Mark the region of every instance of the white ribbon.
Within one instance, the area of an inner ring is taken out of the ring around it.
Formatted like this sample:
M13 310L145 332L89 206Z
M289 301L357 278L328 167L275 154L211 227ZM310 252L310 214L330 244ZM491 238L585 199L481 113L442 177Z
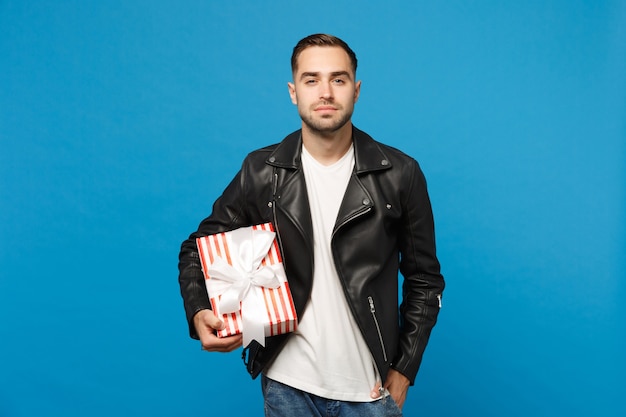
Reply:
M241 313L243 332L243 345L247 346L252 340L257 340L263 347L265 340L265 325L267 313L260 289L254 287L276 288L280 286L282 282L271 266L262 266L261 262L272 246L275 236L275 232L263 230L254 230L251 226L234 230L229 233L231 239L228 247L231 257L232 267L223 259L217 256L209 267L207 272L211 279L220 280L230 284L222 294L218 304L220 313L225 314L239 311L241 302Z

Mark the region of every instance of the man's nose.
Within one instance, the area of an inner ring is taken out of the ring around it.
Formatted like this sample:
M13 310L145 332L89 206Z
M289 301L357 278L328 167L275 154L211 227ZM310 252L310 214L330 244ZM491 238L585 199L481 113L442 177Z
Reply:
M324 82L320 84L320 98L325 99L331 99L333 95L332 92L332 88L330 84L331 83Z

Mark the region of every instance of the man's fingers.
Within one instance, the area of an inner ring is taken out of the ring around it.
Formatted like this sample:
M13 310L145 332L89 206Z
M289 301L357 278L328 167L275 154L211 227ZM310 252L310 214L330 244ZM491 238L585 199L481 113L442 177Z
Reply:
M387 376L387 380L385 384L385 387L389 392L391 396L401 410L405 401L410 382L404 375L394 369L390 369Z
M210 310L200 310L194 317L194 323L198 332L200 332L200 327L207 327L211 329L211 331L216 330L220 330L224 328L224 323Z
M220 338L212 333L201 339L201 348L206 351L213 352L229 352L242 346L242 335L237 335L221 338Z
M381 385L378 381L375 387L374 387L370 393L370 397L373 399L379 398L381 395Z
M206 316L204 319L204 323L210 328L214 330L222 330L225 326L223 322L217 317L211 313L212 314L206 314Z
M201 342L201 349L212 352L229 352L242 346L242 335L238 335L220 338L215 333L216 330L220 330L225 327L224 323L209 309L198 311L194 317L194 323L196 330Z

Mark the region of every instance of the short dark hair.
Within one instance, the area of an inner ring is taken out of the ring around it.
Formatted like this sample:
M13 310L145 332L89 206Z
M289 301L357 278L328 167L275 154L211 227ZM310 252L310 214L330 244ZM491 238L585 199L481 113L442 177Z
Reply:
M294 48L291 58L291 63L292 73L295 73L297 69L297 60L302 51L313 46L320 46L327 47L334 46L341 47L348 55L351 62L354 74L356 74L357 66L357 59L356 55L346 42L335 36L327 34L312 34L300 40Z

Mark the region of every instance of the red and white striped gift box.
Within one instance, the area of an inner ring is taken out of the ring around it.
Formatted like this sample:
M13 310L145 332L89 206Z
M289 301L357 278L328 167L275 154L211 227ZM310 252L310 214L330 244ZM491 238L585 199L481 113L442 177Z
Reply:
M220 302L222 296L235 284L216 278L217 274L211 275L211 268L217 264L216 258L221 258L220 262L225 261L229 266L234 266L243 259L249 260L252 255L243 253L234 253L240 250L250 250L250 240L259 239L259 230L265 236L267 243L267 237L272 238L267 232L274 232L271 222L204 237L196 239L207 289L213 311L226 325L224 329L217 332L218 337L224 337L244 333L244 346L247 346L244 322L250 323L242 318L242 303L240 302L238 311L227 313L221 313ZM280 283L276 288L269 288L251 285L247 293L247 297L254 297L256 305L263 305L265 309L260 309L254 312L254 317L248 317L262 323L265 337L296 331L297 319L295 309L275 236L265 256L261 260L257 269L267 268L271 270ZM263 345L264 340L257 340ZM238 276L233 279L244 279ZM237 274L233 268L232 273ZM243 315L247 316L244 310Z

